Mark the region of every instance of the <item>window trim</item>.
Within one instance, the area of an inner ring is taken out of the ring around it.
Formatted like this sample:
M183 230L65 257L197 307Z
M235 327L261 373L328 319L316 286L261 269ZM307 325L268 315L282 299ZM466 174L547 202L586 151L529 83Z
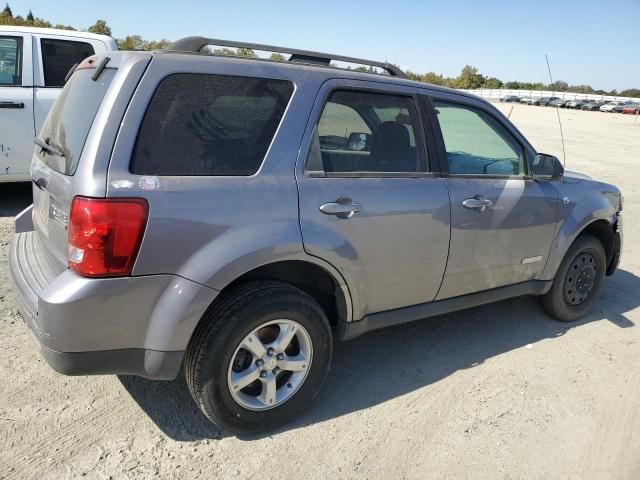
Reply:
M439 175L434 169L432 163L433 154L428 144L425 126L425 111L421 101L419 92L398 91L371 85L350 85L346 83L342 85L333 85L325 90L322 97L315 102L321 105L317 113L310 118L311 136L307 150L304 156L303 171L304 177L315 178L431 178ZM306 167L310 164L309 158L313 144L313 136L328 100L335 91L349 91L407 97L413 101L416 112L417 123L415 127L416 133L415 141L418 154L422 156L426 170L422 172L327 172L322 168L318 170L311 170ZM393 84L395 88L404 86Z
M17 47L17 52L18 56L17 58L19 67L18 68L18 74L17 83L9 84L0 84L0 88L3 87L23 87L24 71L24 37L19 35L0 35L0 39L11 39L16 41Z
M441 176L450 178L487 179L507 179L532 180L530 161L530 156L525 144L521 140L503 120L493 112L480 106L475 102L462 98L456 98L442 97L428 93L424 93L425 100L428 104L434 118L434 123L433 130L437 145L441 168ZM520 175L480 174L462 174L450 173L447 155L442 131L437 116L435 102L445 103L480 112L490 117L499 124L512 139L522 150L524 157L524 161L525 173Z

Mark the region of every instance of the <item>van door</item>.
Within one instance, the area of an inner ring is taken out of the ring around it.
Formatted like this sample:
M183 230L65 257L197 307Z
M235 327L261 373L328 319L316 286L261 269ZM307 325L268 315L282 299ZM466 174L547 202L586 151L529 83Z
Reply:
M297 166L301 228L305 251L332 264L345 278L353 300L353 318L359 319L368 314L424 303L433 300L440 286L446 263L449 244L449 198L445 181L432 173L429 164L430 153L426 147L424 124L427 120L422 116L416 88L360 81L332 80L323 85L312 113Z
M31 39L31 34L12 33L0 33L0 182L29 181L29 167L33 151L33 139L35 135L33 117L33 89Z
M107 47L101 40L72 37L68 37L57 35L33 34L33 49L35 58L34 67L34 112L36 133L40 130L49 111L64 85L66 75L74 65L79 63L84 59L95 54L101 54L107 51Z

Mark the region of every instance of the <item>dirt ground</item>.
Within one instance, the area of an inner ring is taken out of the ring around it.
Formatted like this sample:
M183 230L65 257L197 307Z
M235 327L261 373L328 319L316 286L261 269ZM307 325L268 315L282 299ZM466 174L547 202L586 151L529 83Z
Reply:
M377 332L337 346L330 377L317 401L298 422L265 436L239 438L218 430L197 411L182 379L171 382L154 382L132 377L65 377L52 371L39 356L20 317L9 285L7 268L12 216L30 202L28 188L0 186L0 430L0 479L105 478L276 478L280 480L299 478L470 479L640 479L640 245L640 124L632 116L562 110L567 167L616 184L624 191L625 243L620 271L607 279L593 313L578 323L564 324L548 319L533 298L520 298ZM563 157L555 109L515 104L510 117L540 151ZM513 105L498 105L507 114Z

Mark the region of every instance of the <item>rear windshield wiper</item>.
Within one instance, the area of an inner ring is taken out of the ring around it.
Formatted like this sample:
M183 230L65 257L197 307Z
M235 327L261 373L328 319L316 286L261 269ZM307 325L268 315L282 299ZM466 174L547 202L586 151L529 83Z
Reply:
M56 155L64 158L64 154L55 148L45 141L44 141L37 137L34 137L34 142L37 146L41 147L43 151L47 151L48 153Z

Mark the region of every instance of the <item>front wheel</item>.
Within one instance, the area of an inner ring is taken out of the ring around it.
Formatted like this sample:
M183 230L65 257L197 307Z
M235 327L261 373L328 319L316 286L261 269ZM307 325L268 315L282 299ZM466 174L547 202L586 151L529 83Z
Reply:
M562 321L574 321L587 314L595 301L606 271L606 255L601 242L593 236L588 234L579 236L568 250L557 272L550 290L541 297L542 304L547 312L553 317Z
M324 312L315 300L300 290L286 283L270 281L249 283L223 294L205 315L188 348L185 363L185 376L193 398L206 416L215 423L231 431L242 433L260 432L273 429L289 422L306 409L318 393L328 373L332 351L332 339L331 328Z

